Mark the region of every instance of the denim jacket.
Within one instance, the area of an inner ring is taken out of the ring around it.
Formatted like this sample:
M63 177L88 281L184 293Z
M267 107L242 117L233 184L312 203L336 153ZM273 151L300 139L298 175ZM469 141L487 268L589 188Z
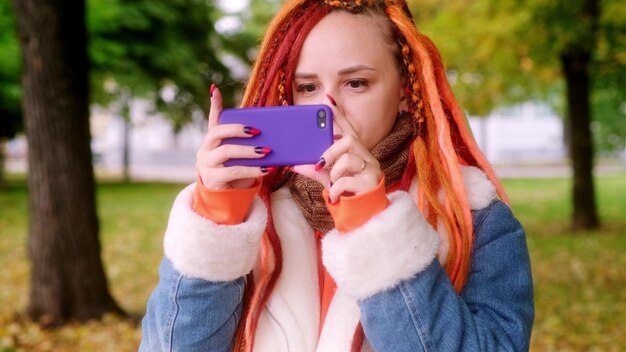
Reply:
M296 291L282 291L280 282L259 322L255 351L349 351L351 340L343 341L341 335L352 337L355 323L362 322L366 340L363 350L392 351L528 351L534 314L533 291L529 257L523 228L505 204L495 199L492 193L471 192L474 187L466 180L469 196L475 198L472 214L475 237L468 280L461 293L456 293L441 263L445 261L443 237L428 229L423 219L414 225L392 220L419 212L407 204L407 192L397 192L390 195L391 206L382 215L363 226L368 230L339 237L328 234L329 239L323 244L324 264L337 283L338 289L326 319L322 333L318 339L319 303L313 300L320 294L303 279L301 286L287 281L283 286ZM232 351L235 331L241 315L245 273L255 266L252 260L244 267L234 269L230 261L239 265L243 253L229 253L230 247L212 241L207 247L211 253L198 258L203 262L186 261L193 253L180 260L181 253L189 253L204 246L197 239L177 251L169 248L166 234L166 256L161 263L159 283L150 297L143 323L143 334L140 351ZM301 228L305 236L281 237L285 254L285 268L289 262L298 268L282 273L287 277L309 277L315 274L313 258L300 254L291 261L288 253L293 243L306 242L305 238L312 237L299 218L287 216L288 220L296 223L294 228ZM243 225L235 231L246 239L232 247L257 242L259 235L249 236L260 224ZM200 267L212 267L214 261L228 261L227 265L208 274ZM398 254L398 247L384 248L397 237L408 250ZM279 198L273 208L276 223L278 211L290 208L293 204L287 203L281 208ZM168 229L177 227L172 222L186 222L173 210ZM419 238L414 245L402 231ZM247 253L255 253L259 247L251 246ZM365 241L365 245L348 243L347 241ZM390 237L375 238L382 233L389 233ZM416 232L432 234L420 238ZM176 203L190 203L188 197ZM275 224L280 235L282 227ZM255 218L254 209L249 218ZM287 191L281 195L288 198Z

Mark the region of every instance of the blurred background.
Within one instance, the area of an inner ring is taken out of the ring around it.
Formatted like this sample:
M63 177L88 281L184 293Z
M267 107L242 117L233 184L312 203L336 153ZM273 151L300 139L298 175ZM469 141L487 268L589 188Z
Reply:
M266 26L283 2L276 0L106 0L58 1L0 0L0 268L0 351L136 351L146 301L158 278L157 270L162 254L162 238L170 205L178 190L195 179L195 154L206 132L210 84L215 83L224 95L226 106L237 106ZM527 230L535 284L536 316L531 351L624 351L626 347L626 3L622 0L422 0L409 2L417 27L434 41L441 52L450 83L467 116L477 142L505 184L514 211ZM84 277L66 268L82 261L80 252L97 259L82 271L100 278L99 299L82 298ZM74 234L60 218L82 217L71 199L80 204L94 203L91 232ZM64 160L86 160L94 171L78 170L63 169ZM76 87L75 102L69 104L62 94L66 86ZM67 301L96 301L96 310ZM56 242L65 240L77 244L78 252ZM76 180L76 187L65 188L69 180ZM46 287L50 282L58 282L53 290ZM69 127L56 127L67 119ZM82 133L86 142L73 137ZM59 109L66 104L80 107ZM58 265L58 270L40 271Z

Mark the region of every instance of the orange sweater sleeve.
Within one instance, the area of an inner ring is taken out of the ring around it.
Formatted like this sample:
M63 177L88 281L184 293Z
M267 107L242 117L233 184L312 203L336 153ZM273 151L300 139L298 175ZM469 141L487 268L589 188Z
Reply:
M322 193L327 207L334 220L336 229L342 234L353 230L363 225L373 217L387 208L389 201L386 195L384 177L383 177L375 188L367 192L358 195L348 196L340 196L338 200L335 204L330 204L328 193L326 189Z
M242 223L246 218L250 210L254 198L259 192L262 183L257 179L251 188L241 189L231 189L217 190L207 189L202 183L199 176L193 196L193 210L202 216L218 224L225 225L232 225Z

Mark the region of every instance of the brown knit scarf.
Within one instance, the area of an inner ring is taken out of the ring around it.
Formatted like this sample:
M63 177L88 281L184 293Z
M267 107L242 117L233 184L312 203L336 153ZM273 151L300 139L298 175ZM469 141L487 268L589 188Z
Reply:
M378 160L385 175L385 183L386 189L400 181L406 164L408 160L409 146L415 134L414 124L410 114L406 113L399 113L391 133L372 149L371 153ZM319 182L295 173L288 181L290 191L296 203L309 224L316 230L325 233L334 228L334 222L324 202L322 195L323 186Z

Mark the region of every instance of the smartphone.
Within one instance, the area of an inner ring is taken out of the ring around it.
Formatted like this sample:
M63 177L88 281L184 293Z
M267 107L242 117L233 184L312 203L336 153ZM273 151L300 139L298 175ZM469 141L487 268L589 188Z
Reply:
M219 124L231 124L236 123L257 128L262 131L260 135L248 138L228 138L223 140L221 144L235 144L258 147L268 147L273 151L261 159L229 159L223 165L228 166L238 165L247 166L278 166L312 164L317 163L323 152L333 144L333 113L328 105L294 105L292 106L282 106L228 109L223 110L219 118Z

